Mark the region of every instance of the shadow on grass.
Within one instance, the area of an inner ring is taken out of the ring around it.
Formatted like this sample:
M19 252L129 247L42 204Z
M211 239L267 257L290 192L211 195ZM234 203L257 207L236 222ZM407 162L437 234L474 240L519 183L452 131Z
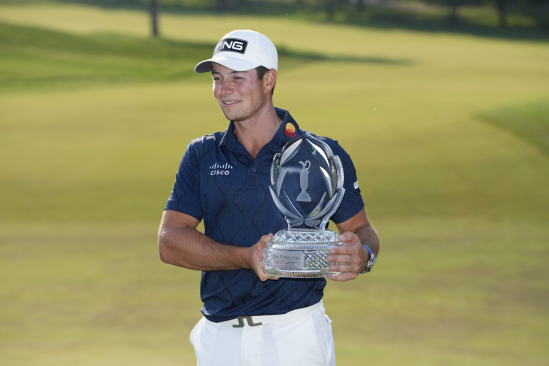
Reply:
M0 92L17 89L40 88L58 86L62 84L136 82L173 82L195 78L194 67L199 61L211 58L215 43L196 43L168 39L140 38L117 34L105 34L81 35L25 26L20 26L0 23ZM408 65L414 62L410 60L373 57L334 56L317 53L279 48L279 64L286 69L303 66L313 62L383 64L391 66Z
M88 36L24 26L19 26L0 23L0 46L9 45L21 47L26 46L31 46L35 48L78 53L110 55L149 58L162 58L200 61L211 57L215 44L152 38L146 39L116 34L97 34ZM305 52L279 47L278 51L281 62L287 61L298 62L344 62L395 65L409 65L415 62L407 59L395 59L376 57L335 56L312 52Z
M528 142L543 153L549 156L549 99L545 100L519 105L504 106L494 110L483 112L476 115L477 118L503 129L515 135Z
M334 20L328 21L322 7L318 5L313 7L288 3L250 3L237 9L231 9L224 11L216 11L206 6L189 8L175 3L170 5L164 4L159 6L160 14L200 15L219 16L276 16L320 23L325 23L377 29L399 29L430 33L448 33L506 40L545 42L549 42L549 31L533 25L514 25L503 28L477 23L465 17L460 17L458 24L449 24L447 15L443 13L427 13L387 7L367 7L365 11L359 13L348 8L343 11L335 11ZM52 2L71 4L83 4L113 10L121 9L148 12L148 0L48 0ZM0 0L0 3L11 2L13 0ZM40 3L44 0L35 0Z
M393 66L402 65L409 65L416 64L416 61L405 59L394 59L378 57L364 57L342 56L333 56L316 53L303 52L291 50L289 50L283 47L279 47L278 50L279 57L293 59L301 61L318 62L346 62L359 63L376 64L395 65Z

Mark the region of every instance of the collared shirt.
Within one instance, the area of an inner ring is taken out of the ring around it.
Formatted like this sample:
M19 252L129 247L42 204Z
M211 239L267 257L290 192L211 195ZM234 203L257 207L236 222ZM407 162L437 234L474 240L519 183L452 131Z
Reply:
M286 110L274 108L282 123L270 142L265 145L254 159L235 136L233 120L227 130L193 140L188 146L183 156L172 192L164 209L184 213L204 222L205 234L216 242L243 247L251 247L263 236L288 227L283 216L277 209L269 193L271 167L274 155L280 152L285 144L304 133ZM321 300L326 279L283 279L262 282L250 268L220 271L203 271L201 282L201 298L204 304L201 311L209 321L220 322L242 316L265 315L276 315L312 305ZM359 190L354 166L349 156L335 140L314 135L327 143L335 155L339 156L343 165L345 194L342 203L331 219L336 223L341 223L356 215L364 206Z

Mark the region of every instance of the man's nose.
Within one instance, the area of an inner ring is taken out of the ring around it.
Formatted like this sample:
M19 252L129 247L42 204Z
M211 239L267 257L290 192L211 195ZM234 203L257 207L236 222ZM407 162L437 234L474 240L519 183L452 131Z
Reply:
M231 85L230 81L224 81L219 84L219 94L222 95L227 95L232 93L233 91L232 85Z

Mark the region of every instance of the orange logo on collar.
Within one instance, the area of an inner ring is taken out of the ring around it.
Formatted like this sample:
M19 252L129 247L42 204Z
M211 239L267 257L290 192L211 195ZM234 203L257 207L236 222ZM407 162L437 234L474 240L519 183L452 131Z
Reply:
M287 123L285 127L285 134L290 137L293 138L296 136L295 130L295 126L291 123Z

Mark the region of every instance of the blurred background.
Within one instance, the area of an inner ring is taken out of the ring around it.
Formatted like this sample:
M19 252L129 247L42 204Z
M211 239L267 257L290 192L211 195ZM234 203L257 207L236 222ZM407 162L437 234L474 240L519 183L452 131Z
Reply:
M338 365L549 365L549 35L549 5L543 0L156 0L67 1L59 0L0 0L0 365L195 365L188 334L200 317L199 272L169 266L158 259L156 231L183 152L192 138L228 128L211 93L211 77L192 73L195 63L209 57L221 36L234 29L253 29L268 35L279 49L280 65L274 105L290 110L302 128L337 139L354 159L368 213L383 243L374 272L351 282L328 284L324 301L334 327Z

